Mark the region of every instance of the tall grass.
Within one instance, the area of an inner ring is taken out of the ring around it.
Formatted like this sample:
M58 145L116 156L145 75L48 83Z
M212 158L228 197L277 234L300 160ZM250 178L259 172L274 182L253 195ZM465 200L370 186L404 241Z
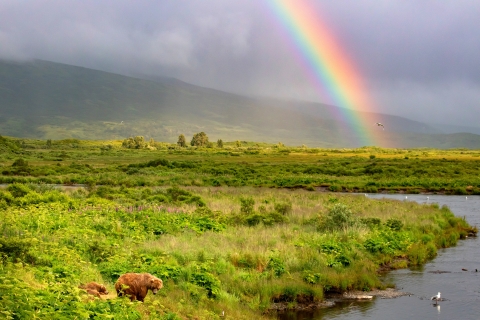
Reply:
M98 186L65 192L33 185L12 184L0 192L1 215L0 226L0 271L2 312L23 315L11 300L15 286L21 282L25 301L24 310L33 310L35 302L45 312L60 304L59 315L73 317L82 314L94 317L107 314L116 318L174 319L178 318L219 319L223 311L236 319L268 318L268 311L275 302L293 306L300 303L317 303L328 293L355 289L364 290L384 287L377 275L379 267L398 267L421 264L435 256L437 248L454 245L463 234L476 231L462 219L454 216L448 208L390 200L373 200L368 197L297 190L245 187L203 187L191 186L183 188L119 187ZM145 304L136 304L120 299L86 302L77 285L89 281L103 282L114 293L113 283L124 272L149 272L163 279L165 284L158 296L148 295ZM45 297L41 302L35 296Z

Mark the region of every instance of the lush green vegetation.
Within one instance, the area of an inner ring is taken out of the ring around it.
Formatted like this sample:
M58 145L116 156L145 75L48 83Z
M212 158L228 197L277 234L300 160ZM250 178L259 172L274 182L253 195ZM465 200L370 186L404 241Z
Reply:
M364 190L368 187L387 188L392 191L432 189L432 182L440 183L437 192L477 192L480 185L476 164L479 152L464 150L391 150L372 148L337 150L297 148L241 142L223 143L223 147L195 148L150 141L145 149L121 148L122 141L99 142L74 140L40 141L0 138L2 182L10 183L0 190L0 314L7 319L95 319L99 318L132 319L220 319L222 311L231 319L270 318L269 311L273 303L295 304L320 302L326 293L355 289L366 290L386 287L378 278L379 268L399 268L422 264L435 255L438 248L451 246L470 233L475 232L462 218L456 217L445 207L388 200L373 200L363 196L314 191L319 188L341 191ZM113 283L124 272L149 272L164 280L164 287L157 296L148 294L144 304L114 297ZM89 298L76 286L89 281L105 283L112 294L101 300ZM393 169L404 174L405 178L394 177ZM432 174L417 172L419 166Z
M222 144L222 149L209 142L207 147L181 147L176 144L162 143L151 140L147 143L141 136L120 141L85 141L70 139L54 141L24 140L2 138L0 148L11 151L0 154L0 183L24 183L77 184L119 186L167 186L171 185L192 186L248 186L317 189L347 192L403 192L412 193L425 192L455 194L480 194L480 151L463 149L449 150L419 149L384 149L372 147L353 149L325 149L301 147L286 147L282 144L258 144L239 141Z
M111 316L117 319L179 319L184 318L217 319L223 310L234 319L260 318L275 301L289 303L321 301L325 292L355 289L366 290L385 287L376 276L379 266L399 268L422 263L435 256L437 248L451 246L472 230L463 219L455 217L447 208L384 200L376 201L360 196L337 195L317 192L225 187L154 188L100 187L70 189L67 193L44 185L12 184L0 192L2 211L0 249L2 260L0 266L0 296L3 316L10 319L75 317L84 319ZM106 284L112 293L115 280L124 272L149 272L163 278L165 286L157 296L148 295L145 304L135 303L109 296L109 300L89 301L76 286L92 280Z

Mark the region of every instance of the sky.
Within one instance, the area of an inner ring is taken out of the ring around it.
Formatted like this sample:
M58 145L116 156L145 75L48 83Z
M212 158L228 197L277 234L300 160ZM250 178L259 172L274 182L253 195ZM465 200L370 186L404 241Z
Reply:
M128 75L145 75L174 77L193 84L240 94L299 99L334 104L335 102L327 89L316 86L301 58L301 53L272 9L272 3L282 0L82 0L0 0L0 59L15 60L41 59ZM314 15L319 17L360 77L371 105L362 110L402 116L418 121L479 127L480 107L480 1L400 0L303 0L310 6Z

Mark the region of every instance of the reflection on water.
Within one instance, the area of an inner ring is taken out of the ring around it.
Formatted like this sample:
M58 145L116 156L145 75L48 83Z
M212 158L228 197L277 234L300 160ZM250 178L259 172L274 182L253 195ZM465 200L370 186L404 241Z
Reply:
M345 301L336 303L333 307L311 311L289 312L281 315L279 318L283 320L294 320L327 319L331 319L335 318L342 319L345 317L351 316L353 314L368 315L368 311L373 307L374 303L373 301Z
M458 242L456 247L439 250L436 258L420 268L398 270L390 272L384 276L384 282L395 283L398 289L413 294L393 299L381 299L377 297L373 301L351 302L342 302L333 307L310 312L289 313L279 316L281 320L358 319L461 319L480 319L480 260L479 239L475 237ZM441 206L446 205L458 216L463 216L472 225L480 226L480 196L408 195L392 194L368 194L368 197L375 199L387 198L405 201L415 201L421 203L437 203ZM441 296L447 300L436 303L429 299L441 291ZM438 270L447 272L441 273Z

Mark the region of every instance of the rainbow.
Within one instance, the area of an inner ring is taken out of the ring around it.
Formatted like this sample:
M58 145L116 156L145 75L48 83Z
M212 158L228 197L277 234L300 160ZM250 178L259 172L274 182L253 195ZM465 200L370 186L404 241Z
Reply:
M269 10L273 12L276 19L287 33L289 38L293 43L294 49L302 59L308 70L315 86L321 91L327 91L333 104L339 107L335 117L345 123L350 124L348 129L357 138L356 145L363 146L382 145L382 136L375 125L375 120L372 116L373 103L370 101L359 73L356 69L352 60L342 49L335 40L332 33L322 21L317 10L306 0L267 0Z

